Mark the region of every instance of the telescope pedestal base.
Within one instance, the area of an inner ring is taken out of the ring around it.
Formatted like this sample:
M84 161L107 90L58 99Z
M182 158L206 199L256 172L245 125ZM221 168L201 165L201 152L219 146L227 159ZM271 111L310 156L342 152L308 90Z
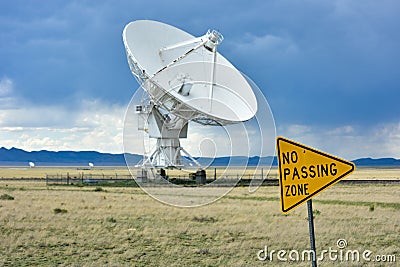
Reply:
M156 148L150 156L143 162L142 166L145 166L150 163L151 165L155 167L176 168L180 168L184 166L182 162L181 152L183 152L193 163L199 167L201 167L200 163L191 156L184 148L180 146L179 138L157 138L157 143Z

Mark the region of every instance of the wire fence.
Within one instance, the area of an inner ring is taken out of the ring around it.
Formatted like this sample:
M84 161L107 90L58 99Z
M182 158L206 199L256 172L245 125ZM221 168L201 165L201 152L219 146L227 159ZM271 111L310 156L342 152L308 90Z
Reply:
M87 185L110 184L132 185L137 186L137 181L141 184L146 183L153 184L158 182L156 181L169 181L173 183L184 184L191 184L196 182L196 179L191 172L186 174L160 176L159 174L149 175L149 179L142 180L142 177L138 177L130 175L112 174L98 174L82 173L71 175L67 173L65 174L60 174L46 175L45 180L47 185ZM240 173L234 174L213 175L212 173L207 173L207 183L211 183L216 181L217 185L230 184L233 182L242 181L238 184L248 184L252 180L268 184L276 184L277 179L276 175L269 175L261 173L247 174Z
M47 185L62 185L85 184L96 184L104 182L113 183L124 181L132 181L133 177L130 175L121 175L116 173L112 175L108 174L90 174L80 173L77 175L71 175L69 173L65 174L46 175L45 181Z

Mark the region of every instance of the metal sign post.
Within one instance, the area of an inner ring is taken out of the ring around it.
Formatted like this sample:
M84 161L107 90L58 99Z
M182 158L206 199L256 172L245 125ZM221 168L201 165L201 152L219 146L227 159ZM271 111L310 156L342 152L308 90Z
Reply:
M308 213L309 231L310 237L310 246L312 253L312 265L313 267L317 267L317 263L316 258L317 258L316 253L315 241L314 226L313 216L312 205L312 199L310 199L307 201Z

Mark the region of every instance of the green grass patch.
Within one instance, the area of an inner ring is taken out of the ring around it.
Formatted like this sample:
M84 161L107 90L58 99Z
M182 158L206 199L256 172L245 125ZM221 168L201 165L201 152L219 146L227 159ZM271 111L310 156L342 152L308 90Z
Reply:
M359 206L374 207L373 210L371 210L372 212L375 208L375 207L392 208L398 210L400 209L400 203L380 202L371 202L353 201L333 200L314 200L315 202L323 204L343 205L352 206Z
M370 205L369 207L369 211L372 212L375 210L375 206L374 205Z
M349 206L365 206L369 207L374 206L374 208L370 211L373 211L375 207L392 208L398 210L400 209L400 203L382 202L373 202L355 201L333 200L313 200L314 202L322 204L344 205ZM232 196L226 195L228 196L224 196L225 199L240 200L266 201L279 201L279 197L273 197L251 196Z
M97 186L94 190L96 192L105 192L105 190L101 187Z
M272 197L254 196L248 196L250 195L244 196L230 196L228 195L223 197L227 199L238 200L245 200L262 201L278 201L280 200L279 197Z
M196 222L205 223L213 223L217 221L217 219L213 217L209 216L198 216L200 217L194 216L192 220Z
M68 212L66 209L56 208L54 209L53 210L54 214L64 214Z
M322 214L321 213L321 211L316 209L315 210L314 208L313 213L314 216Z
M14 200L14 197L8 194L4 194L0 196L0 200Z
M105 187L109 186L110 187L138 187L138 184L133 180L122 180L120 181L99 181L97 185Z
M109 217L105 220L108 222L111 223L115 223L118 221L113 217Z

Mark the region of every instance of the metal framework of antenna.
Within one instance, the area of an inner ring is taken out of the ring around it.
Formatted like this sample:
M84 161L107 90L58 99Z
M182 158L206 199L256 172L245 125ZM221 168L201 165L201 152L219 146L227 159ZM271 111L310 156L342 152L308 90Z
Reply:
M178 168L183 166L182 162L181 153L182 152L193 162L199 167L201 166L180 144L180 138L187 138L188 124L187 120L177 117L171 118L171 115L165 114L162 113L160 108L154 105L151 101L148 105L136 105L136 111L139 115L138 129L146 132L150 138L154 138L158 141L154 150L142 161L142 165L145 166L149 165L159 167L174 167Z
M187 138L188 124L188 120L175 116L172 120L169 114L163 114L158 106L153 103L147 106L137 106L137 111L146 117L144 119L148 126L145 130L148 132L150 137L157 139L156 147L148 157L142 163L144 166L150 164L154 166L167 167L183 167L181 153L182 152L193 162L199 167L202 167L180 144L180 138ZM186 52L170 62L164 67L158 70L153 76L173 66L192 53L196 52L200 47L204 47L213 53L213 60L212 64L215 65L216 60L217 46L222 42L223 38L221 34L215 30L211 31L209 30L204 36L187 41L174 44L160 49L158 54L161 60L164 62L163 56L171 50L194 45L194 47L190 47ZM188 95L192 86L186 86L184 79L178 93L184 95ZM141 84L146 85L143 75L135 75L141 80ZM210 85L210 98L212 98L213 82ZM215 68L213 65L211 75L213 81Z

